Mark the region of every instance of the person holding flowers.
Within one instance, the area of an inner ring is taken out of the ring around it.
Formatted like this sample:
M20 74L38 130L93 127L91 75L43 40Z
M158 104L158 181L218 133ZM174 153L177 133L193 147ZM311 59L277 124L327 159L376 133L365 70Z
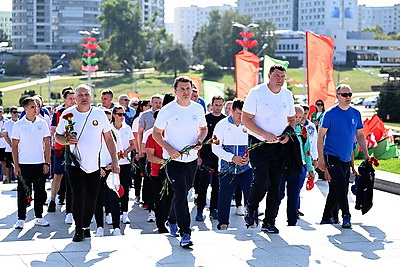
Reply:
M101 109L91 106L91 88L84 84L80 84L75 89L76 99L77 105L65 110L62 115L62 119L57 126L55 135L56 141L62 145L66 145L66 162L68 175L72 193L72 211L75 222L75 234L73 238L73 242L78 242L83 241L85 237L90 237L90 230L89 228L96 204L96 200L100 184L99 155L102 144L101 137L103 136L112 159L111 168L112 172L119 174L119 168L117 154L115 144L111 132L111 126L105 114Z
M250 162L253 168L253 180L251 185L249 198L247 202L247 209L245 217L246 224L250 227L258 224L258 217L257 210L260 202L268 191L266 202L265 217L261 229L270 233L279 233L279 231L275 226L275 219L278 213L279 201L279 189L281 174L281 168L284 151L284 144L289 141L289 136L281 136L289 123L294 129L294 116L295 114L293 96L290 91L282 87L285 81L286 69L281 65L275 65L270 68L268 76L269 80L267 84L261 84L251 89L244 103L242 118L242 122L248 130L249 136L249 145L254 145L258 143L265 142L263 144L253 149L249 152Z
M42 218L43 208L46 198L45 184L46 180L46 176L49 172L50 160L50 138L51 134L46 121L38 117L38 106L34 97L28 97L23 100L23 105L26 115L14 124L12 134L12 153L14 164L14 172L18 179L18 220L14 229L23 229L26 217L26 208L28 203L32 200L31 195L31 189L33 184L34 194L35 225L46 227L50 225L49 222Z
M130 222L128 215L129 187L130 188L132 176L132 167L129 158L132 151L135 150L135 146L134 137L130 127L125 123L125 112L124 107L120 106L115 106L112 112L112 130L118 133L121 139L122 149L119 161L120 171L120 182L123 187L125 191L120 199L121 219L122 223L129 224Z
M236 189L239 186L244 195L244 201L246 202L248 198L252 176L252 170L249 165L248 150L248 137L247 132L241 121L242 109L244 101L241 99L234 99L232 106L232 111L230 115L217 123L215 127L214 134L220 142L218 145L212 145L212 152L218 156L219 172L219 187L218 208L219 214L217 228L220 230L226 230L229 225L229 219L231 200Z
M314 168L312 164L312 160L310 150L310 143L306 128L300 124L305 110L299 105L295 105L295 121L296 125L294 129L289 126L287 132L292 131L294 132L289 141L285 146L284 166L283 170L284 170L280 183L280 200L281 202L285 195L285 186L286 184L287 200L287 218L288 226L295 226L297 222L298 216L297 212L298 210L298 204L299 198L301 177L304 172L309 174L309 183L313 184L315 176L314 175Z
M339 84L336 89L336 96L338 100L338 104L325 111L318 132L317 146L318 150L318 168L325 173L325 177L329 184L329 189L323 214L321 224L334 224L333 215L337 202L341 211L343 220L342 228L351 228L351 217L349 209L348 196L349 174L354 144L354 137L356 137L358 143L364 154L365 161L370 159L363 130L363 126L361 114L358 110L350 106L352 94L351 87L346 84Z
M188 76L179 76L174 81L173 85L176 99L161 109L155 122L153 133L153 138L163 149L163 157L167 162L165 168L168 179L174 192L171 209L167 223L171 235L177 235L177 225L181 236L180 246L185 247L193 245L191 239L190 216L187 198L187 194L192 186L197 166L198 150L201 150L201 145L207 134L207 124L205 118L204 111L201 105L191 101L193 82ZM188 146L191 150L183 149Z

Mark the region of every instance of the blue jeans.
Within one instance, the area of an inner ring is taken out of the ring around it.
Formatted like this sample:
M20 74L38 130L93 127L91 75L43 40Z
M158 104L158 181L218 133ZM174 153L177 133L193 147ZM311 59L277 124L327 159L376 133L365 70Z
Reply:
M299 192L299 188L300 178L301 174L300 173L296 175L283 175L281 176L280 187L280 192L279 194L281 202L285 195L285 185L286 183L287 199L287 217L288 225L295 225L297 222L297 209Z
M302 170L301 177L300 175L299 190L298 197L297 210L300 210L300 192L304 185L305 179L307 175L307 170L306 165L303 165Z
M229 225L229 216L230 212L231 200L236 189L239 186L243 192L244 196L245 203L246 203L249 195L251 180L252 182L252 168L240 174L232 174L228 173L222 175L224 176L219 175L219 187L218 210L218 216L219 226L223 224Z
M174 193L172 201L171 208L168 219L169 222L173 224L178 223L179 230L181 237L184 233L191 234L190 223L191 222L187 198L188 191L192 188L195 174L197 167L197 159L189 163L183 162L179 162L173 160L167 164L166 169L166 173Z

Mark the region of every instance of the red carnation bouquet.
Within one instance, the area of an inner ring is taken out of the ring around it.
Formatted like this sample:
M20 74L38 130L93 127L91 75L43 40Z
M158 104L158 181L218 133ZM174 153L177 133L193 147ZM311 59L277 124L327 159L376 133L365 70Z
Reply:
M72 119L74 115L71 113L66 113L66 114L62 116L62 120L63 119L67 121L67 123L65 126L65 130L66 130L65 134L66 138L66 143L68 143L71 136L77 136L77 134L74 129L75 121L74 123Z
M124 151L122 150L121 150L117 153L118 159L118 160L126 158L127 159L133 168L138 169L140 169L140 167L134 163L134 161L130 158L129 157L125 157Z

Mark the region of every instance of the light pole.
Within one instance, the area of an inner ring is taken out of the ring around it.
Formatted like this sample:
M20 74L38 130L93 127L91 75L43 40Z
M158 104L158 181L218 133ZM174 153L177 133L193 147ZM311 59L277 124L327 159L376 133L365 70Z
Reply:
M51 71L55 68L60 69L64 66L60 64L61 60L65 58L66 55L64 54L62 54L58 60L51 66L47 73L48 75L49 80L48 81L48 102L50 106L51 98Z
M128 68L128 70L132 71L132 75L134 82L134 91L135 93L139 92L137 90L137 81L135 77L135 70L129 63L126 59L123 61L124 63Z

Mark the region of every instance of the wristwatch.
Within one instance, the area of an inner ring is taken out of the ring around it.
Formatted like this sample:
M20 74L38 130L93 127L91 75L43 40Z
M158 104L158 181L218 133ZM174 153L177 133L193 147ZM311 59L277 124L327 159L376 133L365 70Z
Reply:
M44 163L45 165L50 166L50 163Z

